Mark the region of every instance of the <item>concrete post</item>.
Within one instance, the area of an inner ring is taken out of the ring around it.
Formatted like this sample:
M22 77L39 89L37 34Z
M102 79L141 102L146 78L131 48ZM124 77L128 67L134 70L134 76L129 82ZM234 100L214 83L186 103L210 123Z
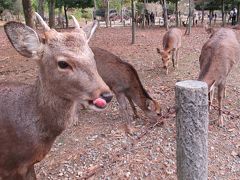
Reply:
M208 180L208 121L208 88L206 83L199 81L188 80L186 81L177 82L175 91L176 95L176 116L177 138L177 174L178 180Z

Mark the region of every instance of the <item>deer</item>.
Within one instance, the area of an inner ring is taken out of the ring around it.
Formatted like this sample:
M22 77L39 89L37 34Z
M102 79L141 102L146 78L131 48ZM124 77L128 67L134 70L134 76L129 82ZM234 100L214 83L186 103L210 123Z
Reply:
M209 95L208 93L209 101L209 109L210 111L214 95L214 89L218 87L217 97L219 110L218 108L218 118L217 122L220 127L224 126L222 110L223 98L225 96L226 84L227 78L234 64L238 63L240 56L240 46L238 42L237 37L234 31L230 29L225 28L221 28L218 30L213 32L208 41L203 45L199 59L200 67L200 72L198 78L199 81L203 81L207 83L208 87Z
M89 108L95 110L102 110L107 107L113 96L109 88L104 82L97 71L96 64L93 53L88 44L96 28L97 22L83 30L73 16L75 27L71 32L58 32L47 25L40 16L36 13L37 18L44 30L43 37L39 38L37 32L24 24L17 22L9 22L4 25L4 29L11 44L20 54L35 61L38 66L38 75L34 84L27 84L15 82L0 83L0 179L8 180L28 180L36 179L34 164L42 160L49 151L56 138L70 125L76 110L76 104L80 103Z
M176 28L172 28L164 34L163 39L163 50L161 50L158 48L157 47L157 52L161 55L163 64L163 68L167 71L165 71L166 75L168 74L168 67L169 61L172 54L172 61L174 69L178 67L179 51L180 46L181 48L181 39L182 33L180 29Z
M160 104L149 95L143 86L141 82L137 72L134 67L130 64L124 61L119 57L112 53L104 49L97 47L91 47L94 54L95 59L97 68L99 74L115 95L120 107L120 111L124 119L127 120L127 124L128 124L130 128L130 122L131 118L130 118L128 106L127 101L128 101L132 109L134 114L134 119L139 117L134 103L140 108L149 119L150 123L155 123L161 114L161 109Z
M209 35L210 33L210 38L216 31L217 30L207 24L204 25L205 30Z

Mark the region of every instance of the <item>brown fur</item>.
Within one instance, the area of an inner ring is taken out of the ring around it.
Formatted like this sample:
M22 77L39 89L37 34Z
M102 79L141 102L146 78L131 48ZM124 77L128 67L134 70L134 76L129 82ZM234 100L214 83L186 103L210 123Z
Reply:
M161 50L158 48L157 47L157 52L162 56L163 66L166 70L166 74L168 74L168 64L170 60L172 54L172 61L174 69L175 67L175 62L176 64L176 68L178 65L178 60L179 56L178 52L180 47L181 47L181 37L182 35L181 30L176 28L173 28L168 31L167 31L163 37L163 50Z
M200 71L199 75L198 80L206 82L208 86L210 94L209 93L210 104L211 106L212 100L214 87L218 87L219 116L219 125L223 125L222 114L222 101L224 93L226 87L226 83L227 77L232 68L235 63L239 61L240 55L239 51L240 47L235 33L230 29L222 28L213 33L209 40L203 46L199 60L200 64Z
M115 55L106 50L92 46L92 50L95 56L98 72L105 82L115 94L121 110L125 119L129 120L129 116L127 108L127 103L126 98L127 98L131 106L136 117L138 116L134 103L150 118L150 120L155 122L158 114L160 114L161 109L157 102L151 98L144 88L142 84L136 71L133 66L126 62L125 62ZM150 108L150 104L152 104L153 108Z
M205 26L204 24L205 30L209 35L210 33L210 39L213 35L217 30L212 27L210 27L207 23Z
M110 94L110 90L98 74L93 54L87 43L87 37L81 29L73 32L59 33L54 30L50 30L45 33L46 44L40 42L36 33L30 28L20 23L9 22L4 27L10 41L17 51L23 55L29 57L36 61L39 67L38 77L35 83L31 85L18 83L0 83L0 179L9 180L20 180L36 179L34 168L34 164L42 160L47 154L56 138L71 122L75 109L76 100L81 103L90 107L95 106L91 102L105 93ZM58 61L66 61L69 65L67 68L63 69L58 65Z

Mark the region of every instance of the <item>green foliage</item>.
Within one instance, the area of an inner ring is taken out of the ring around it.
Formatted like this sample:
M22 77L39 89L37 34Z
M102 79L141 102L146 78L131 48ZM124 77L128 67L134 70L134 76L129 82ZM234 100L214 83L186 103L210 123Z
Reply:
M36 0L32 0L32 6L35 11L37 11L38 5L38 1Z
M56 7L59 7L64 6L68 8L82 8L93 7L93 0L56 0Z
M104 0L96 0L97 8L101 9L105 7L105 5Z
M139 3L140 2L136 3L136 7L137 13L138 15L143 14L144 8L144 3L141 2Z
M222 0L217 0L219 1L213 0L207 0L197 3L196 4L196 9L198 10L202 10L200 9L204 8L204 10L221 10L222 6ZM224 0L224 6L225 10L229 11L232 7L236 7L239 2L240 4L240 0Z
M117 0L111 0L110 3L110 9L115 9L119 11L121 8L121 1Z
M121 2L123 6L130 6L131 2L131 0L109 0L109 3L110 9L115 9L119 11L120 11L121 6ZM96 0L98 10L99 9L105 9L107 6L107 0Z
M74 11L71 11L71 14L77 19L82 19L80 18L88 19L92 19L92 9L90 8L87 8L83 9L74 9ZM73 17L69 16L67 17L70 19Z
M92 17L92 10L88 8L84 9L81 9L81 13L82 13L81 17L87 19L91 19Z
M13 3L16 1L14 0L0 0L0 12L1 14L3 10L6 9L13 10Z
M22 1L20 0L16 0L13 4L13 13L16 15L18 15L23 12L22 5Z
M154 2L158 2L162 0L148 0L148 3ZM140 0L137 2L144 2L144 0Z

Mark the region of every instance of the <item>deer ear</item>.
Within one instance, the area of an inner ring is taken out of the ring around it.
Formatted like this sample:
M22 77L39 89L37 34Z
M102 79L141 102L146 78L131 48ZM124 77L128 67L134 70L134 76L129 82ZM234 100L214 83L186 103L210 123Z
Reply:
M9 40L15 49L22 55L26 57L34 57L39 50L41 44L37 34L33 29L21 23L15 22L9 22L4 25L5 34L6 33Z
M158 48L156 48L157 52L157 53L162 54L162 51Z
M96 30L96 29L98 25L98 23L96 19L95 21L94 21L90 24L83 27L84 32L85 32L87 37L87 41L89 42L93 35Z
M158 115L162 115L162 110L160 104L155 100L151 101L154 103L154 110Z
M148 100L148 105L147 103L148 110L149 110L153 111L157 113L157 115L162 115L162 112L160 104L155 100Z
M152 103L153 102L149 99L146 100L146 105L148 109L148 110L152 110L153 108Z

